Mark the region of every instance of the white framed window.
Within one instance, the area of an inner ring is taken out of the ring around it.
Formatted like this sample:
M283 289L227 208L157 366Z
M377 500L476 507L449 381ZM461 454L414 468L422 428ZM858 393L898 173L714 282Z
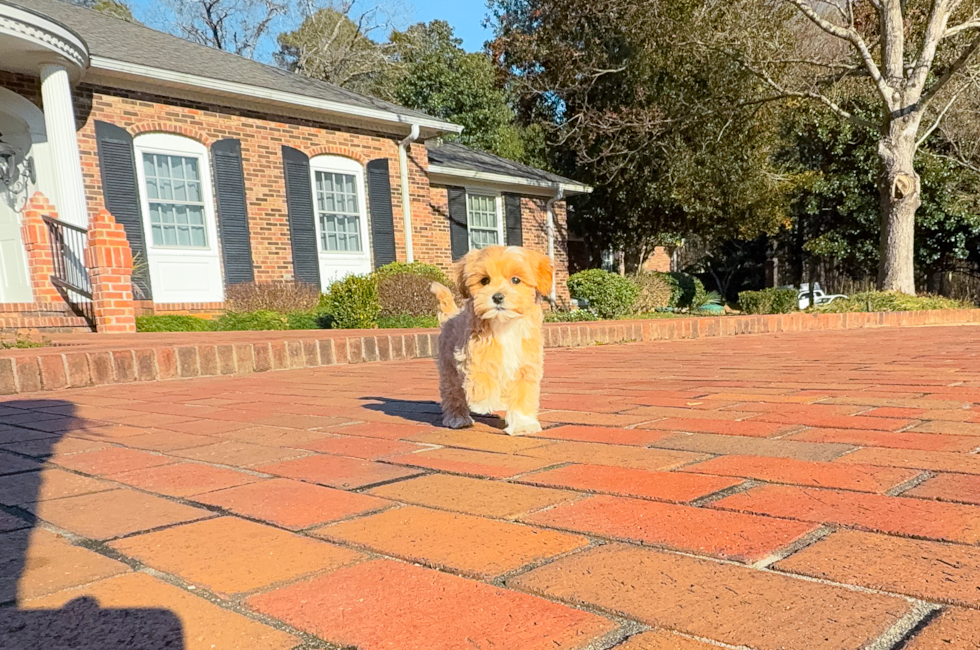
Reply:
M467 203L467 227L469 235L469 250L484 248L488 246L503 244L503 234L500 204L500 199L498 195L478 193L468 191L466 195Z
M134 137L134 146L148 267L154 301L159 303L178 302L218 302L225 298L209 154L205 144L184 136L168 133L147 133Z
M362 202L359 196L357 178L354 174L350 174L328 171L314 170L316 203L320 232L320 249L324 252L363 252L363 239L360 228L360 206Z
M310 167L321 281L325 289L333 281L352 274L362 274L371 272L371 245L367 214L365 172L364 167L355 160L334 155L321 155L310 158Z
M209 245L205 218L206 204L203 188L201 156L181 155L150 151L141 151L144 180L147 203L151 242L156 247L208 249Z
M345 254L362 255L368 253L366 236L367 224L364 194L364 174L362 166L354 160L337 156L316 156L310 160L320 254Z

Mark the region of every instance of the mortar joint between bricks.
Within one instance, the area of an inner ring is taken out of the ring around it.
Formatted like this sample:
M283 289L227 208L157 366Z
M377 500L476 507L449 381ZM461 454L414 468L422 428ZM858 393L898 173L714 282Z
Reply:
M745 492L764 483L751 479L749 479L737 485L714 492L694 500L690 501L687 505L694 507L702 507L706 506L730 496Z
M920 485L926 481L936 476L936 472L924 470L911 478L885 491L884 494L888 496L898 496Z

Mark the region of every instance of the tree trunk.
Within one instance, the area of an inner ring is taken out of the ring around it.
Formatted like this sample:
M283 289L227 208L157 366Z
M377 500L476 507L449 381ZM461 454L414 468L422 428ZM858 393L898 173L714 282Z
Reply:
M882 215L878 285L879 290L890 290L915 295L914 269L914 245L915 213L921 202L919 175L915 172L913 163L916 147L916 139L921 116L917 111L908 115L894 118L888 123L888 132L879 143L879 154L882 165L880 188Z

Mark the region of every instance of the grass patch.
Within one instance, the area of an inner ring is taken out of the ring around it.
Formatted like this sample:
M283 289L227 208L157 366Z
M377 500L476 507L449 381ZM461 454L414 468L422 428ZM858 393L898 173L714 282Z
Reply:
M28 349L46 347L49 343L48 339L43 339L39 342L20 335L16 335L11 338L0 333L0 350L13 349Z

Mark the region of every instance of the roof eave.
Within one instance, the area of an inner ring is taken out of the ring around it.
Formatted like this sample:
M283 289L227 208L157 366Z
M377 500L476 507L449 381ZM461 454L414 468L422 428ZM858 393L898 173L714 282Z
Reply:
M392 126L398 124L409 127L413 124L418 124L426 137L449 133L462 133L462 126L436 119L353 105L235 82L221 80L122 61L101 56L93 55L91 59L91 71L110 77L149 79L160 85L200 90L212 94L247 98L251 101L271 105L280 104ZM395 129L391 132L401 133L402 129Z
M559 189L563 189L565 197L580 194L587 194L593 191L593 187L571 181L555 181L540 179L535 179L492 172L485 172L456 167L449 165L429 164L429 175L431 180L440 180L440 178L451 181L468 181L472 184L480 184L506 186L528 190L537 195L548 196L556 194Z

